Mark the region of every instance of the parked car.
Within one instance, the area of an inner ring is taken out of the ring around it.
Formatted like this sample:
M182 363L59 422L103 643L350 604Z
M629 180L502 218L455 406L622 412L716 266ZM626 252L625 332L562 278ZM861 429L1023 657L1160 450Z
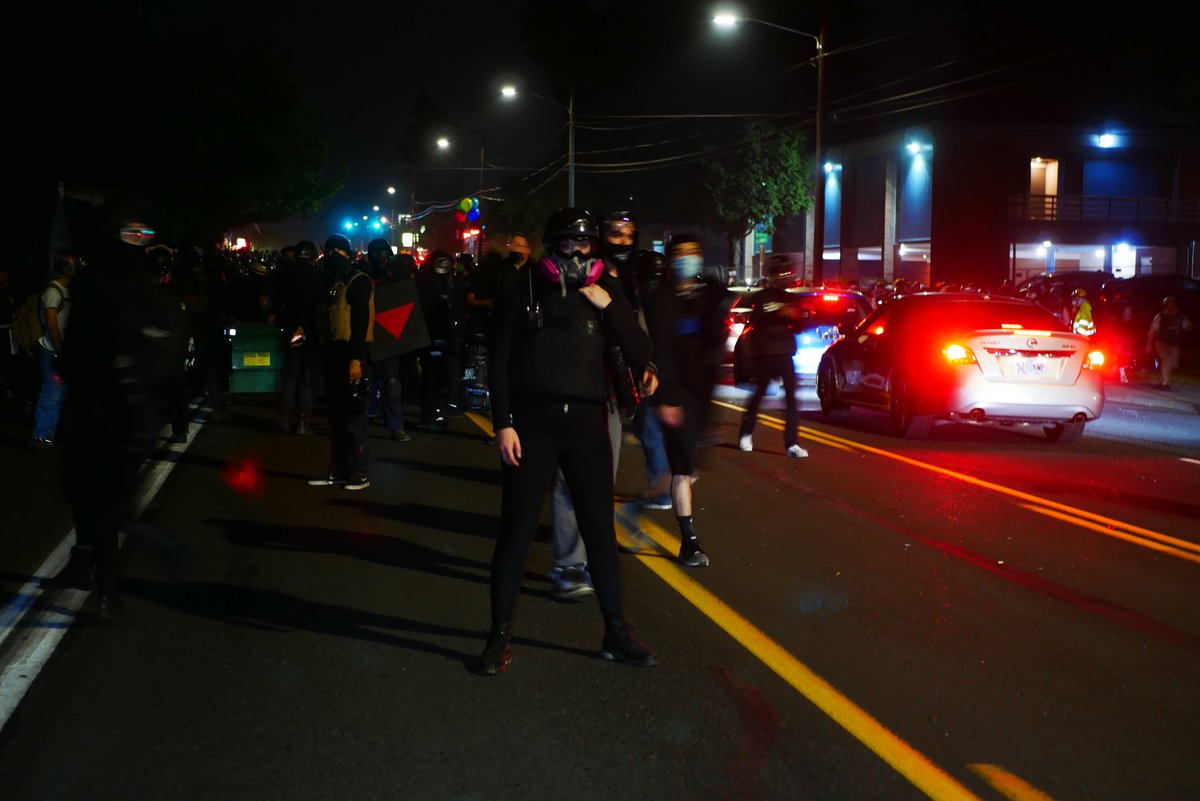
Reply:
M802 382L815 383L818 363L825 350L837 339L840 325L855 326L871 312L871 305L863 294L857 291L809 288L787 290L798 310L797 321L792 327L797 347L793 361L798 379ZM746 383L754 379L753 330L747 313L746 325L737 340L734 350L734 383Z
M1088 338L1071 332L1065 323L1038 305L1019 299L978 294L923 293L901 297L879 308L855 327L843 326L840 338L825 353L818 368L817 391L823 413L834 416L853 405L888 412L897 435L914 439L924 438L936 420L1041 427L1051 443L1070 443L1081 437L1086 423L1102 415L1104 398L1100 368L1103 358Z

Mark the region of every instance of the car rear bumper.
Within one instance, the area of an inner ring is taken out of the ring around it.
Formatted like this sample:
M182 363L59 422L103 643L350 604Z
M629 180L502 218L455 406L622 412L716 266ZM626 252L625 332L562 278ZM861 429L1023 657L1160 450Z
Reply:
M1037 422L1056 423L1097 419L1102 414L1104 405L1102 377L1094 371L1083 371L1076 383L1070 385L1006 383L989 381L976 369L974 375L964 368L965 379L951 394L948 406L949 415L955 418L980 421L989 420L1000 422Z

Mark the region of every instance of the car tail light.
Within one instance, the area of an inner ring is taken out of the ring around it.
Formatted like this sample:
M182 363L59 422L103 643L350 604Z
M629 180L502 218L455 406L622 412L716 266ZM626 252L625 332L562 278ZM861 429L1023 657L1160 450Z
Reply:
M1099 370L1103 367L1105 360L1104 354L1099 350L1094 350L1088 353L1083 365L1087 369Z
M976 363L976 358L970 349L960 344L953 343L943 348L943 353L950 364L955 365L964 365Z

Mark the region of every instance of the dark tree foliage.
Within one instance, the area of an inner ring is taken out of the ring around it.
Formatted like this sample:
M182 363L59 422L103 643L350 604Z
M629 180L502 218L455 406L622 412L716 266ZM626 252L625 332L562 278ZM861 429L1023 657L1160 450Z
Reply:
M210 241L226 230L250 223L280 220L301 211L314 209L341 184L323 177L329 140L327 123L297 78L290 51L272 44L236 49L212 39L167 38L140 33L132 5L122 15L123 4L81 4L41 31L48 55L34 80L22 83L15 101L28 110L31 123L18 130L18 144L24 158L23 191L35 198L51 197L57 183L98 190L123 189L147 195L156 207L155 225L164 240ZM28 221L39 232L49 230L49 219L38 204L38 215Z

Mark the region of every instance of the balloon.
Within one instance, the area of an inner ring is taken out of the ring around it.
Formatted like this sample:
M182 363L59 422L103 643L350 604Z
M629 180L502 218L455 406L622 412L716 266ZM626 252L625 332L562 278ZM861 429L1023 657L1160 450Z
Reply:
M470 211L472 207L472 202L471 198L464 198L459 202L457 207L459 211L463 212L464 214Z
M467 216L464 212L460 210L455 210L455 218L457 222L461 223L466 222Z
M478 207L473 207L467 214L467 219L472 222L474 222L478 220L480 216L480 211Z
M480 208L479 198L475 197L471 199L472 201L472 207L477 210Z

